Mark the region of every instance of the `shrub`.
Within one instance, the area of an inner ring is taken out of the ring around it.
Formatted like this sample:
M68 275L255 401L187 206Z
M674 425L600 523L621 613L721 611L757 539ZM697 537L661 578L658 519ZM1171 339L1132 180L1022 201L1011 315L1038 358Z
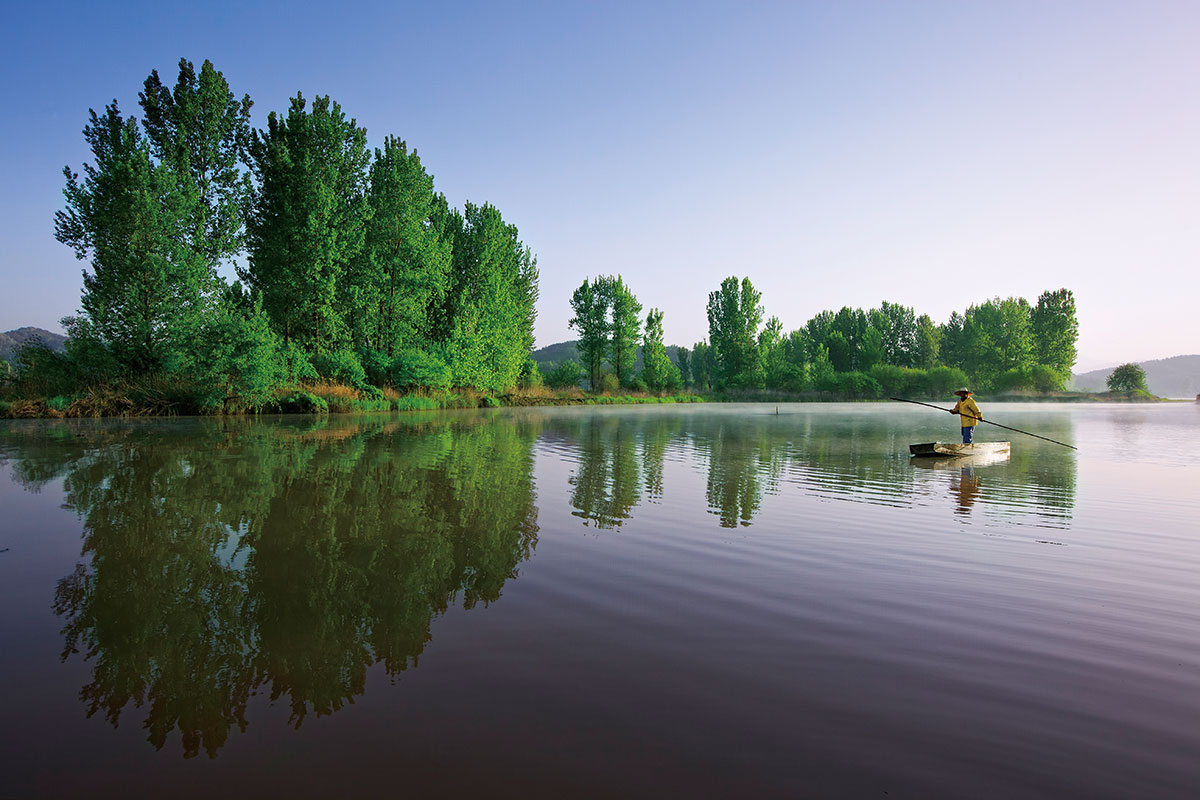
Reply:
M389 369L392 386L402 389L425 388L444 391L451 386L451 371L444 361L431 353L416 349L406 349L397 354L392 360Z
M313 356L311 361L319 376L327 380L338 381L356 388L364 388L367 384L367 378L366 373L357 356L349 350L338 350L319 353Z
M519 378L519 384L520 388L529 389L536 389L543 386L543 376L537 363L532 358L528 358L522 368Z
M553 367L545 377L546 384L553 388L560 389L577 387L583 378L583 368L576 360L566 360Z
M373 349L364 347L357 350L357 356L363 368L369 383L377 386L381 386L390 383L390 369L392 359L384 353Z
M969 381L965 373L957 367L939 366L928 371L923 389L928 397L938 397L947 395L960 388L968 385Z
M849 397L859 399L877 399L882 396L882 389L879 383L869 375L859 372L846 372L838 375L838 390L843 394Z
M613 393L619 390L620 386L616 375L612 373L605 373L601 378L599 388L600 393Z
M1046 365L1035 365L1031 371L1031 386L1037 391L1044 393L1062 391L1065 387L1069 376L1063 374L1054 368Z
M294 343L287 343L280 348L280 358L285 374L285 379L292 384L316 381L320 376L306 353Z
M274 405L281 413L317 413L321 414L329 412L328 404L321 398L309 392L301 390L297 390L288 393L276 401Z

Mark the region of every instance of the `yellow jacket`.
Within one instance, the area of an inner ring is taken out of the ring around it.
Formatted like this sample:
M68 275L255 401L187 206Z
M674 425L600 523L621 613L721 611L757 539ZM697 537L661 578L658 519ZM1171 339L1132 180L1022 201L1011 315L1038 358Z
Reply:
M952 410L952 413L960 413L961 427L975 427L978 423L977 417L982 419L982 413L972 397L968 395L965 399L961 399L957 402Z

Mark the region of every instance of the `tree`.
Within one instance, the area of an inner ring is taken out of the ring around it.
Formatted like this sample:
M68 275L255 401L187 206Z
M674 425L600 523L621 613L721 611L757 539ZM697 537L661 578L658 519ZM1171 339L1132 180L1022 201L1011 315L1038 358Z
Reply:
M681 374L681 378L685 387L691 385L691 363L690 361L691 355L689 351L686 347L679 346L676 353L677 364Z
M910 307L883 301L878 309L869 312L870 326L879 332L882 351L882 363L903 367L914 366L917 351L918 325L914 310Z
M160 370L181 350L190 331L194 329L210 288L208 264L188 245L188 221L194 217L195 195L180 188L187 183L168 163L157 164L151 159L150 143L140 134L135 118L124 119L114 101L101 116L90 110L90 122L83 131L95 163L85 164L83 181L66 167L66 209L56 213L55 238L71 247L79 260L90 259L92 273L84 272L80 316L68 320L68 334L87 334L110 353L121 370L137 375Z
M623 281L619 274L616 278L603 278L603 289L607 294L611 315L611 321L609 327L610 339L608 351L609 359L620 386L628 386L632 383L639 339L641 329L640 314L642 306Z
M438 199L433 190L433 180L422 165L416 151L409 151L405 142L388 136L382 149L376 149L369 173L368 202L372 211L366 230L365 247L356 274L364 305L354 337L356 346L367 346L392 356L403 349L428 347L434 336L433 321L434 309L449 289L452 245L432 223Z
M1142 367L1134 363L1126 363L1115 368L1106 380L1107 388L1113 392L1131 392L1147 391L1146 376Z
M587 280L572 294L571 304L574 314L568 325L579 332L580 338L577 347L592 391L598 390L608 349L608 295L603 289L603 279L598 278L594 284Z
M191 61L180 59L178 78L173 92L162 83L155 69L146 80L139 101L145 115L143 125L154 156L161 162L170 166L184 193L193 195L195 202L189 204L183 226L191 247L201 255L215 283L217 266L239 254L244 245L244 210L251 191L250 174L241 168L247 158L251 132L249 122L252 103L248 95L236 100L223 75L206 59L198 76Z
M445 346L455 385L490 390L502 390L516 386L530 352L537 286L536 259L520 240L516 226L506 223L497 209L489 204L476 206L468 202L463 209L461 228L456 224L452 254L452 287L448 297L453 327Z
M923 315L917 319L916 328L915 346L912 366L923 369L931 369L939 363L942 333L928 315Z
M711 386L711 367L712 359L710 346L702 340L693 346L691 360L691 381L694 387L702 391L708 390Z
M1073 293L1065 288L1055 291L1046 291L1040 296L1030 315L1034 350L1035 363L1055 369L1065 382L1070 376L1076 360L1076 343L1078 336L1078 324Z
M676 389L683 383L680 371L669 359L663 341L662 311L651 309L647 315L643 348L643 368L641 376L648 389L655 391Z
M717 367L715 376L722 387L762 387L763 375L758 355L758 334L764 312L760 302L761 294L755 290L748 277L739 282L736 277L729 277L723 281L719 290L710 293L707 308L711 344Z
M369 217L366 131L345 115L339 105L327 96L315 98L309 111L303 95L296 95L286 116L270 113L266 131L255 131L250 148L253 170L258 182L247 221L248 265L239 273L252 289L262 293L263 304L286 342L296 341L312 352L339 350L351 344L352 315L360 312L361 292L348 289L343 282L349 269L361 256Z

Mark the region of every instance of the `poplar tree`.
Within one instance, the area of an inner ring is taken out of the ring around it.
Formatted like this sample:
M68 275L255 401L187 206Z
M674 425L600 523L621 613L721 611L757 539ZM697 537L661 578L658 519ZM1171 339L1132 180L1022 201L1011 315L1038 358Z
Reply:
M715 356L716 370L715 377L720 387L752 387L761 386L762 371L759 365L757 341L764 311L759 301L761 296L746 276L740 283L736 277L729 277L723 281L719 290L710 293L707 308L711 346Z
M63 320L69 335L96 341L124 373L143 374L161 370L182 351L187 331L207 289L207 266L186 243L185 221L193 216L195 197L181 188L186 182L168 163L157 164L152 160L150 144L140 132L135 118L124 119L114 100L102 116L90 110L90 121L83 132L92 152L93 163L84 165L83 181L68 168L64 168L66 208L56 213L55 238L74 249L77 259L90 259L91 273L84 272L80 316Z
M497 209L489 204L477 206L467 202L461 217L461 228L456 220L452 256L453 274L448 315L454 322L445 346L455 385L501 391L516 386L531 349L537 279L536 260L529 249L519 241L517 227L506 223Z
M163 164L170 166L182 192L195 197L183 222L189 244L201 257L216 281L215 269L223 262L234 258L244 247L244 223L243 210L250 195L250 174L241 167L247 158L250 139L250 110L253 104L248 94L236 100L223 75L208 60L204 61L198 76L191 61L180 59L178 78L173 91L162 83L155 69L146 80L139 101L145 115L143 125L153 155Z
M1055 369L1065 381L1070 376L1076 360L1076 343L1078 335L1078 324L1073 293L1066 288L1055 291L1046 291L1039 297L1036 305L1031 312L1031 324L1036 363Z
M679 368L672 364L667 354L663 340L664 336L662 323L663 313L656 309L650 309L646 318L643 346L643 368L641 376L647 387L653 391L678 388L683 383Z
M298 343L312 352L332 351L348 347L355 314L363 314L361 288L342 282L362 251L370 208L367 199L367 164L366 131L346 116L339 105L327 96L315 98L309 111L307 101L298 93L285 117L271 113L266 130L254 132L250 150L257 185L247 223L249 263L240 273L252 289L262 292L263 304L285 341Z
M405 141L388 136L382 149L377 149L370 169L368 198L371 214L366 231L366 241L357 275L363 309L354 342L393 356L403 348L426 348L433 337L433 310L449 290L452 244L433 223L438 199L433 190L433 180L422 165L416 151L409 151Z
M608 336L609 326L608 317L609 299L601 277L591 284L587 279L572 293L571 304L574 315L568 325L578 331L580 337L577 348L592 391L596 391L599 387L603 372L603 365L607 355L609 340Z
M630 386L634 377L634 368L641 329L640 314L642 306L624 282L619 274L615 279L610 277L603 280L604 289L608 295L611 312L609 358L620 386Z

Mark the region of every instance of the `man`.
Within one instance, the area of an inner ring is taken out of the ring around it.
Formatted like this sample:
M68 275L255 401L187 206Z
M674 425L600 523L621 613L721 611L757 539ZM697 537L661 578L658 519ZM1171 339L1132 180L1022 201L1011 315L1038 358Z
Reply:
M971 444L974 428L982 418L982 413L972 397L973 392L964 387L954 393L960 398L949 414L959 414L961 419L961 431L963 444Z

